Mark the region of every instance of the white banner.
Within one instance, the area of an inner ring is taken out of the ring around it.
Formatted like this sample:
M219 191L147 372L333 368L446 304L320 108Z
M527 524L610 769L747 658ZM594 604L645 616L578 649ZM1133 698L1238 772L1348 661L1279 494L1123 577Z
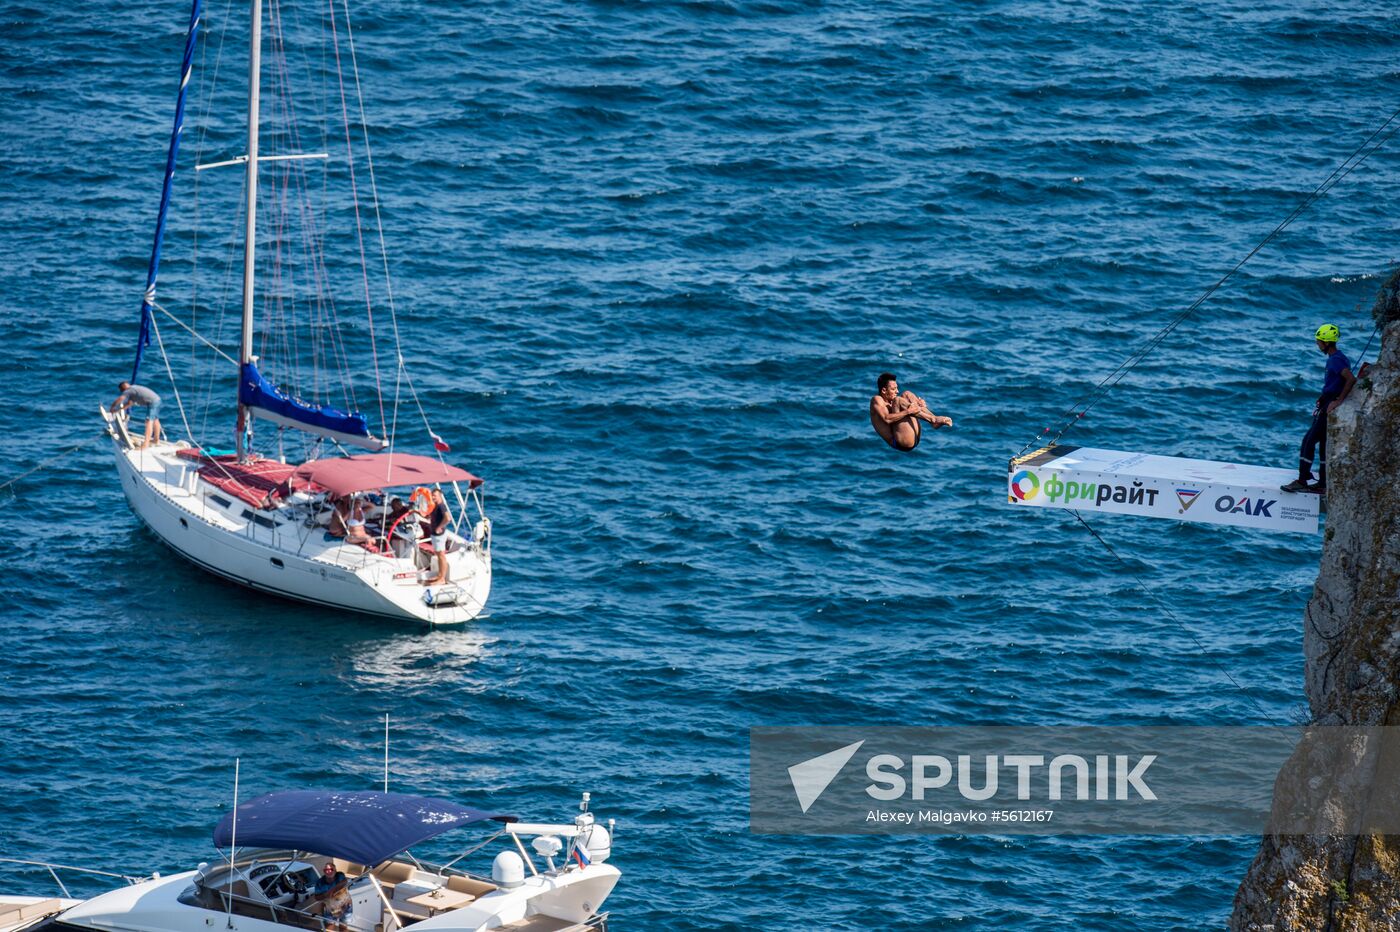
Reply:
M1315 533L1318 525L1320 495L1282 492L1279 487L1297 477L1291 470L1069 446L1055 446L1011 462L1008 474L1008 500L1011 504L1125 514L1289 532Z

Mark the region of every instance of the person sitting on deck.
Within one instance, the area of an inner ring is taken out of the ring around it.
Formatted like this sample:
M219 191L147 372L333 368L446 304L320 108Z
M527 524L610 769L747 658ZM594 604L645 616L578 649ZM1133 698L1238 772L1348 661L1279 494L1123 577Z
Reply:
M348 532L347 522L350 516L350 503L347 497L335 497L332 501L333 509L327 525L327 533L332 537L343 538L347 536Z
M1299 478L1281 487L1282 491L1326 494L1326 452L1328 415L1346 399L1355 384L1356 379L1350 369L1349 359L1336 347L1341 332L1335 325L1327 324L1320 327L1315 334L1316 347L1327 357L1322 391L1315 406L1311 423L1302 440L1299 459ZM1315 450L1320 458L1317 483L1310 484Z
M362 499L357 495L351 497L348 507L348 513L342 518L346 531L346 542L364 546L373 545L366 528L366 508Z
M145 424L144 438L139 446L149 446L154 442L159 442L162 436L160 420L161 398L156 392L144 386L132 384L123 380L119 385L120 394L109 407L109 412L116 413L137 406L143 406L148 408Z
M430 537L432 551L438 562L437 576L423 584L427 586L439 585L448 581L447 533L451 520L451 514L446 502L441 488L434 488L431 494L433 508L427 519L427 526Z
M307 910L310 915L323 914L326 919L325 929L349 932L348 921L351 915L353 903L348 888L348 880L345 874L337 870L333 861L328 861L325 866L312 891L313 902Z
M895 375L885 372L877 378L877 394L870 399L870 419L875 430L892 448L904 452L910 452L920 443L922 422L929 423L934 429L953 426L951 418L933 414L924 400L910 391L900 393Z

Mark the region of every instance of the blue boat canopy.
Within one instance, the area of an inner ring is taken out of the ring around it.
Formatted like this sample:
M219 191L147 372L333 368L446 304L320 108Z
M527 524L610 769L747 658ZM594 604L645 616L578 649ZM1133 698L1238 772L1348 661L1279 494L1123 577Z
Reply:
M239 403L251 410L254 415L281 425L298 429L365 449L379 451L387 446L386 441L371 436L366 417L359 413L346 413L329 406L311 404L294 398L267 380L253 362L242 363L239 388Z
M473 809L445 800L396 793L301 790L269 793L237 806L237 845L253 847L287 848L345 859L371 867L421 842L452 829L481 821L516 822L516 817ZM214 832L214 845L225 848L234 842L233 812L222 818Z

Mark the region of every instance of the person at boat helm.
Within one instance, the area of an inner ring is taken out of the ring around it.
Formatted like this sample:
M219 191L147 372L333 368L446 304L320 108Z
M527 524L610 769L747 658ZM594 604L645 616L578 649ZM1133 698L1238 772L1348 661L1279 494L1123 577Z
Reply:
M378 526L378 537L385 537L400 519L412 510L404 503L401 497L395 496L389 499L383 512L380 516Z
M348 880L345 874L337 870L334 862L328 860L312 891L313 902L307 910L310 915L322 914L326 917L325 929L349 932L348 921L352 911L352 900L348 890Z
M137 406L148 407L146 418L144 439L141 445L148 446L160 440L162 436L160 420L161 398L157 393L146 387L123 381L119 383L120 394L109 407L109 412L116 413Z
M1284 491L1326 494L1326 452L1328 415L1347 398L1356 382L1348 358L1336 347L1341 331L1333 324L1324 324L1315 333L1316 346L1327 358L1322 391L1315 406L1311 423L1302 440L1299 459L1299 478L1280 488ZM1315 450L1319 456L1318 483L1310 484Z
M430 586L439 585L448 581L448 564L446 550L447 531L451 520L451 514L446 502L441 487L431 489L433 508L427 519L427 526L432 551L438 562L437 576L423 585Z
M879 375L877 382L877 394L870 399L870 420L877 434L896 450L910 453L921 440L922 423L927 423L935 429L954 426L951 418L933 414L924 400L911 391L906 391L901 394L894 374L886 372Z

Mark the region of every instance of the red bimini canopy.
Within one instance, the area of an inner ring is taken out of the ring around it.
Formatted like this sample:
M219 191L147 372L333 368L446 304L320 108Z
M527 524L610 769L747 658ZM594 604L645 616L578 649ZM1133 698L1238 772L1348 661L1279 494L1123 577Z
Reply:
M430 456L395 453L377 453L310 461L298 467L294 474L296 478L313 482L337 497L365 491L413 485L427 485L449 482L466 482L474 489L484 481L460 468L445 464Z

